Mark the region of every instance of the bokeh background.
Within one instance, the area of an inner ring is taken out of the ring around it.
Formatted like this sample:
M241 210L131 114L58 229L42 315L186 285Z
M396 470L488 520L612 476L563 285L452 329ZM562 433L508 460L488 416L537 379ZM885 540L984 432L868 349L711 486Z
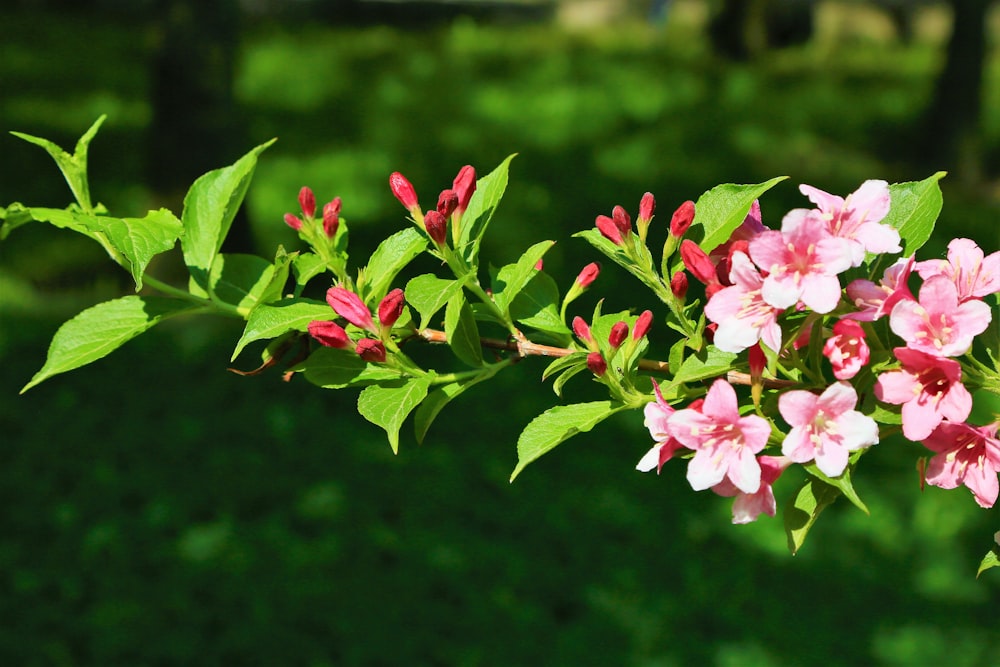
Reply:
M129 279L82 238L30 224L0 242L0 665L625 665L633 666L995 665L1000 658L1000 578L974 572L1000 523L997 510L980 510L966 491L917 490L916 446L895 440L873 448L855 482L871 517L840 501L826 511L798 556L789 556L779 519L732 527L728 500L689 491L680 464L646 476L632 470L651 442L636 412L568 441L508 485L518 431L557 399L538 379L544 365L531 360L450 405L421 447L405 429L400 454L393 457L381 431L356 415L351 392L328 392L272 374L246 379L225 371L241 325L212 318L169 322L88 368L52 379L20 397L18 391L43 362L49 338L61 322L91 304L130 292ZM907 182L948 168L940 230L921 256L939 255L952 235L972 236L989 251L999 247L1000 79L996 49L1000 17L993 2L602 0L453 2L20 0L0 9L0 128L46 137L68 148L100 114L110 116L91 148L92 193L114 213L133 217L161 204L177 208L189 182L272 137L228 249L270 255L277 243L298 247L281 218L305 183L324 201L342 195L357 264L405 218L386 186L390 171L403 171L428 202L469 162L485 173L514 151L511 183L483 254L497 264L513 261L531 242L559 239L545 266L565 286L596 253L572 234L620 203L634 213L643 191L658 196L660 230L671 209L716 184L791 176L762 202L765 220L776 226L784 210L805 204L794 185L803 182L845 195L868 177ZM5 134L0 140L0 203L65 207L70 194L45 153ZM628 277L607 264L596 289L611 309L645 305ZM177 263L167 256L152 270L171 278ZM236 365L257 365L251 350Z

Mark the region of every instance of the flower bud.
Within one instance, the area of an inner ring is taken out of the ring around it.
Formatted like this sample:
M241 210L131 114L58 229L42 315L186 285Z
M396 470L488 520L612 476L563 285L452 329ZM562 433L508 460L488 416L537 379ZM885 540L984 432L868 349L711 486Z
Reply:
M307 186L303 186L300 190L298 197L298 200L303 214L305 218L310 219L314 217L316 209L316 199L312 190Z
M694 202L689 200L681 204L672 215L670 226L670 235L678 238L684 235L690 227L695 217L695 206Z
M600 377L604 375L607 369L607 364L600 352L593 352L588 354L586 362L588 369L596 376Z
M628 324L623 321L619 321L613 325L609 334L608 342L612 349L617 350L622 344L628 336L629 329Z
M410 182L399 172L393 172L389 178L390 188L393 194L408 211L413 212L419 209L418 199L414 188Z
M602 235L616 245L622 245L622 236L620 231L612 219L604 215L597 215L595 223L597 228Z
M303 222L300 218L290 213L286 213L284 216L284 221L288 226L297 231L301 230Z
M392 327L402 314L405 302L404 293L402 289L397 288L389 292L381 301L378 307L378 317L383 329L388 329Z
M707 285L719 282L718 280L715 267L705 252L694 242L686 238L681 244L680 249L680 255L685 267L700 281Z
M638 318L634 326L632 334L633 340L638 340L647 335L651 327L653 316L652 312L649 310L645 310Z
M445 246L447 235L447 220L442 214L435 210L427 212L424 218L424 226L427 233L435 244L439 247Z
M326 300L336 313L355 326L377 334L370 312L358 295L342 287L332 287L327 291Z
M456 210L459 214L464 213L476 189L476 173L474 168L470 164L462 167L453 182L453 189L456 193L458 198L458 204Z
M592 262L584 267L578 275L575 282L582 289L586 289L596 280L599 275L601 267L598 262Z
M572 328L576 337L587 343L591 343L593 340L589 325L580 316L576 316L572 321Z
M335 236L339 226L339 216L342 205L342 201L340 197L335 197L332 201L326 204L323 209L323 227L324 233L329 239Z
M331 321L312 321L307 325L308 333L316 340L324 346L336 348L346 348L350 342L349 338L345 330L335 322Z
M368 362L373 362L380 363L386 361L386 350L384 345L381 341L368 338L364 338L358 341L355 350L359 357Z
M613 208L612 215L612 220L623 238L627 238L631 232L631 219L629 215L622 206L617 205Z
M748 349L748 359L751 378L751 394L755 405L759 406L762 395L763 384L762 379L763 372L766 366L766 357L759 341Z
M655 206L655 199L652 193L646 192L641 199L639 209L639 219L642 220L647 221L651 220L654 214Z
M687 275L684 271L677 271L671 279L670 284L671 293L680 301L684 301L689 285Z
M537 271L542 271L544 268L544 262L543 258L539 258L535 264L533 268Z
M457 209L459 201L457 193L451 189L447 189L440 192L436 210L446 218L450 217L455 210Z

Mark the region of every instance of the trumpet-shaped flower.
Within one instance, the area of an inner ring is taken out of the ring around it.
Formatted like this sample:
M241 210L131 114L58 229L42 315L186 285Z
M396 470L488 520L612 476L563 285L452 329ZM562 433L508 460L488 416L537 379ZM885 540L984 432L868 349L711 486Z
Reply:
M975 298L980 298L1000 291L1000 251L992 253L987 257L977 244L970 239L958 238L951 241L948 246L947 260L930 260L917 263L916 268L921 277L926 280L935 275L944 275L953 280L957 287L959 300L964 301Z
M732 258L732 269L730 273L731 286L723 288L713 294L705 307L706 318L719 325L712 340L719 349L730 352L739 352L761 341L774 351L780 350L782 333L776 319L782 309L776 308L765 301L762 296L762 287L764 280L745 254L737 251Z
M658 475L663 465L672 458L675 452L684 446L670 434L668 423L670 417L676 411L664 399L658 385L653 382L656 400L646 404L644 411L644 423L655 442L654 446L644 455L635 468L644 473L656 468Z
M814 460L820 471L831 477L836 477L843 473L848 463L849 452L878 443L878 427L873 419L854 410L858 397L853 387L845 382L835 382L820 395L804 390L792 390L779 396L779 412L792 428L783 441L782 452L794 462L803 463Z
M773 491L773 484L792 461L785 456L761 456L757 459L761 469L761 484L757 492L751 494L740 491L727 478L711 489L720 496L729 497L735 497L732 509L732 524L743 524L755 522L761 513L774 517L776 512L776 502Z
M874 388L875 396L883 402L902 405L902 428L904 436L913 441L922 441L930 435L944 419L960 423L970 415L973 398L961 382L961 366L957 361L932 355L921 351L898 346L894 351L896 357L902 364L901 369L880 374Z
M926 280L919 290L918 301L901 300L893 309L890 316L890 328L906 342L907 346L937 356L948 357L961 355L968 351L975 336L985 331L991 319L991 311L987 304L978 300L959 302L958 289L952 279L943 275L937 275Z
M894 253L902 250L898 231L888 225L881 223L889 211L890 197L888 183L881 180L867 180L854 192L845 199L804 184L800 186L800 191L817 206L818 212L804 212L801 208L791 213L797 216L818 214L831 234L848 241L852 266L859 266L864 260L866 252L877 253Z
M925 446L938 453L930 460L926 472L926 483L945 489L955 488L961 484L966 486L973 494L976 501L981 507L988 508L994 505L1000 491L998 476L1000 469L1000 442L995 435L999 424L995 423L980 427L974 427L964 423L942 422L924 442Z
M870 349L865 339L865 332L857 322L849 319L841 319L833 327L833 335L826 340L822 351L832 364L834 376L839 380L845 380L854 377L863 366L867 364L870 358Z
M884 271L882 279L878 285L866 279L859 279L851 282L846 289L847 297L858 310L844 316L859 321L874 321L891 312L896 303L902 300L915 300L907 285L907 281L915 264L912 257L902 258Z
M703 490L712 487L728 478L736 488L745 493L757 493L761 483L761 469L755 455L763 449L770 434L770 426L767 420L755 415L740 416L735 390L726 380L718 379L711 386L699 410L688 408L676 411L667 418L667 427L670 434L686 447L695 451L687 470L687 479L694 490Z

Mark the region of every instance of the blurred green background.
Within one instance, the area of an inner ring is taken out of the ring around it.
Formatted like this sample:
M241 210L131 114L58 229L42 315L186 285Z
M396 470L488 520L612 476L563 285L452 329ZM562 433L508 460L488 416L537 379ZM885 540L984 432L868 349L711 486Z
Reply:
M128 293L129 280L81 238L39 225L20 228L0 246L0 665L753 665L993 665L1000 654L997 570L975 580L975 569L999 524L997 510L980 510L967 491L917 490L916 446L888 440L868 454L856 483L872 517L840 501L826 512L797 557L787 555L780 519L732 527L728 500L688 490L682 465L668 465L659 477L632 470L651 442L636 412L565 443L508 485L519 429L558 399L537 380L544 365L532 359L450 406L420 447L406 431L399 456L392 456L381 431L355 414L351 392L328 392L272 374L243 379L225 371L240 323L211 319L167 323L92 366L51 380L20 397L17 392L43 363L49 338L62 321L95 302ZM787 208L804 205L798 182L846 195L865 179L917 180L948 167L941 229L921 256L938 254L955 234L998 248L996 174L1000 127L995 16L987 16L981 114L956 152L941 150L947 136L925 126L949 42L951 13L964 4L915 3L904 35L882 6L860 1L814 3L812 30L796 39L719 32L723 3L676 0L658 11L644 3L563 2L558 5L310 2L97 2L23 2L1 12L0 127L46 137L68 148L99 114L110 116L91 148L92 192L116 214L134 216L160 205L175 206L192 179L276 135L280 140L263 155L233 246L270 255L276 243L297 246L281 219L305 183L324 201L340 194L360 264L378 241L406 222L386 183L391 170L406 173L427 203L469 162L484 173L515 151L510 185L483 255L496 264L513 261L530 242L558 239L545 267L565 286L596 253L571 235L619 203L634 213L646 189L658 196L657 239L674 206L721 182L758 182L782 173L792 177L763 200L764 221L776 226ZM45 153L5 134L0 140L0 203L65 207L70 195ZM608 310L644 305L629 278L607 263L597 286ZM177 264L167 257L153 271L169 277ZM236 365L257 365L249 352Z

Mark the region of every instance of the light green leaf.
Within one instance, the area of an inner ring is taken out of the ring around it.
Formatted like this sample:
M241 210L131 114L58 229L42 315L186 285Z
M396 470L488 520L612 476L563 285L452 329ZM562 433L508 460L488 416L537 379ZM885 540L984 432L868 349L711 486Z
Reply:
M284 295L286 283L287 284L292 262L297 253L288 254L280 244L276 251L272 275L268 283L261 292L259 298L259 304L269 303L280 300Z
M313 253L306 252L295 256L292 262L292 269L296 284L299 291L314 277L326 271L326 265L322 257Z
M542 377L543 382L553 375L560 373L573 366L582 362L585 364L587 353L580 351L566 356L557 358L550 363L543 372Z
M41 147L53 158L68 184L77 202L83 210L88 212L93 210L87 175L87 166L89 145L107 116L102 114L78 141L73 155L70 155L57 145L51 141L19 132L10 132L15 136Z
M39 207L25 208L15 204L8 209L8 215L12 216L15 222L10 229L31 220L42 222L47 222L58 228L68 229L82 234L96 240L95 225L95 216L83 213L76 210L59 209ZM28 220L24 220L24 216L28 216Z
M493 281L494 301L501 312L508 313L511 302L521 291L538 271L535 267L546 251L554 245L555 241L542 241L530 247L519 259L516 263L506 265L499 270Z
M511 302L509 311L510 317L524 326L554 334L563 339L561 342L568 343L571 332L560 317L558 305L559 299L558 287L552 277L543 272L536 272L517 296Z
M258 156L276 140L272 140L256 147L232 165L206 173L195 181L185 196L182 220L185 229L181 244L185 261L196 283L204 288L208 286L208 275L216 257L245 196L256 165Z
M302 371L307 381L320 387L334 389L368 386L374 383L398 380L400 376L399 372L387 367L374 364L369 364L359 357L353 350L327 347L321 347L314 351L307 360L296 369Z
M704 352L687 356L672 378L673 384L688 383L724 376L731 368L738 355L734 353L725 352L710 344Z
M455 355L463 362L476 368L483 364L481 344L478 329L473 311L462 292L456 292L447 304L445 319L445 329L448 343Z
M249 315L244 331L230 359L235 360L247 344L258 340L275 338L289 331L306 331L310 321L332 319L334 313L328 304L308 299L288 299L275 303L258 305Z
M241 309L254 309L261 301L261 297L271 284L275 273L274 265L259 256L244 254L218 254L215 259L210 275L211 290L218 298Z
M371 256L358 282L358 292L364 302L373 307L389 291L389 287L397 274L411 261L426 249L428 241L419 231L411 226L399 231L382 241Z
M835 478L829 477L820 471L815 463L810 463L803 466L807 472L823 482L839 489L841 493L857 507L866 514L871 514L866 506L861 500L854 488L851 479L851 468L849 465L841 475ZM862 449L852 453L851 462L853 464L862 452Z
M562 397L562 390L565 384L576 375L588 369L586 362L586 355L581 358L577 358L574 364L557 377L553 383L553 391L557 396Z
M431 274L423 274L410 280L407 284L404 291L406 300L421 316L419 328L423 329L427 327L434 316L441 308L445 306L455 293L462 289L463 284L467 281L441 279ZM467 278L471 278L471 274L467 274Z
M511 154L489 174L478 180L476 189L464 214L461 221L460 237L458 249L468 264L473 267L477 265L480 242L507 188L509 165L516 154Z
M150 211L144 218L126 218L122 219L103 216L89 216L85 218L86 224L95 231L101 232L124 259L136 285L136 292L142 288L142 277L152 257L173 248L183 229L182 223L171 211L162 208L156 211Z
M392 451L398 454L399 431L407 416L426 397L430 383L430 378L426 376L396 382L369 386L362 391L358 400L358 412L368 420L386 430Z
M773 178L763 183L750 185L724 184L715 187L702 194L696 203L694 225L701 225L704 229L704 236L699 245L706 253L728 240L732 233L744 220L754 200L758 199L762 194L787 177L783 176Z
M174 299L131 295L96 305L83 311L62 325L52 339L45 364L23 388L22 393L54 375L78 368L102 358L122 345L163 320L197 308L193 303Z
M794 555L801 547L809 531L822 511L829 505L836 500L840 492L835 488L815 478L810 477L806 479L798 491L789 500L784 512L784 523L789 551Z
M1000 548L994 546L983 558L980 563L976 574L977 578L985 571L992 568L1000 566Z
M510 478L511 483L523 471L525 467L569 438L579 433L586 432L624 407L622 404L609 401L599 401L554 407L546 411L530 422L520 435L517 445L518 462Z
M889 212L882 222L898 230L904 243L904 256L910 256L930 238L943 205L943 196L938 183L948 172L940 171L922 181L898 183L890 186L891 203Z

